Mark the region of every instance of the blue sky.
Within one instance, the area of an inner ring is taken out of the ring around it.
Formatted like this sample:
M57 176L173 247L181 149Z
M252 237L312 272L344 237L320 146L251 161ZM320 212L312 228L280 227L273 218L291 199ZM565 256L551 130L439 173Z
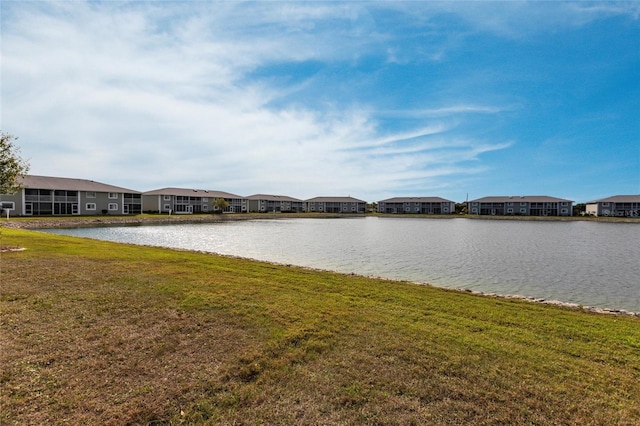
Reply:
M372 202L395 196L438 196L458 201L492 195L550 195L582 202L611 195L640 193L640 2L300 2L238 2L10 1L1 2L1 129L18 137L23 156L30 160L32 174L86 178L142 191L168 186L220 190L245 196L257 193L283 194L304 199L316 196L349 195Z

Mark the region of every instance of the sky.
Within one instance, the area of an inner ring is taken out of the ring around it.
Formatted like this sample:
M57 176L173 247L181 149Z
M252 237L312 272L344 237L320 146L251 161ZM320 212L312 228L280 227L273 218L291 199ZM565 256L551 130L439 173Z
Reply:
M267 1L1 1L0 6L0 125L3 132L17 136L22 157L29 161L31 174L89 179L140 191L171 187L217 190L247 196L258 193L285 195L303 199L319 196L350 196L371 202L402 196L437 196L458 202L496 195L546 195L583 202L619 194L640 194L640 2L575 2Z

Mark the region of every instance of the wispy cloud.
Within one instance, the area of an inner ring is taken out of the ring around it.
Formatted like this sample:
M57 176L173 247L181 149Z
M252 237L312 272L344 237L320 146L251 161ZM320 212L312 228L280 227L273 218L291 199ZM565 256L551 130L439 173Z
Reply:
M143 190L171 184L225 190L242 194L261 192L285 193L304 198L326 193L349 194L374 199L380 194L421 190L421 195L452 185L452 176L480 174L491 168L482 162L485 154L512 150L518 137L507 133L493 139L482 133L508 115L522 111L518 94L477 92L499 80L493 75L489 85L472 73L449 73L444 63L452 57L451 52L475 34L486 32L508 37L546 30L545 25L563 25L567 16L571 25L584 25L591 20L622 13L638 16L638 8L626 4L587 6L568 4L546 8L524 3L503 3L496 9L473 3L229 2L69 2L4 2L2 18L3 129L20 135L34 173L87 177ZM409 104L399 92L412 94ZM544 25L542 15L555 23ZM389 87L388 78L400 72Z
M502 37L531 37L544 32L584 26L593 22L621 15L636 20L640 17L640 5L636 2L621 1L581 2L551 2L529 1L487 2L479 1L477 2L400 2L392 6L411 16L411 20L421 27L427 22L433 22L431 30L449 32L450 28L435 18L447 16L465 23L464 32L470 36L479 32L493 33Z
M514 106L509 106L505 107L486 105L460 104L459 105L443 106L434 108L402 110L397 110L379 111L378 113L383 116L392 117L419 118L428 118L454 116L458 116L464 114L498 114L507 111L511 111L517 108Z

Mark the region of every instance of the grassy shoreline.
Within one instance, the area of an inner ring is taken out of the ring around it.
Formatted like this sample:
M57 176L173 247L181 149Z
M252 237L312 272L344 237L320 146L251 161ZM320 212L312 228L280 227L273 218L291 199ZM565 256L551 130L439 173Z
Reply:
M367 217L416 219L448 219L465 218L473 220L495 220L554 221L590 221L628 223L633 222L640 223L639 219L602 217L547 217L525 216L434 215L416 214L382 214L352 215L325 213L250 213L246 214L209 214L165 215L156 214L91 216L33 217L21 217L8 220L0 221L0 226L18 229L35 229L102 227L117 226L164 225L210 223L239 220L264 220L314 218L319 219L355 219ZM537 303L548 304L606 314L640 316L640 312L635 312L613 307L604 307L584 306L579 304L557 300L511 294L502 294L482 292L463 288L455 288L451 290L471 293L484 296L512 299L518 299ZM0 251L14 249L17 247L3 247L0 243ZM387 279L382 277L372 277L374 278ZM416 283L423 285L429 285L425 283Z
M640 318L606 315L523 301L493 298L430 287L184 251L126 245L3 228L1 244L28 248L24 251L0 254L0 376L1 424L329 424L639 424L640 416Z
M633 223L640 224L640 218L601 217L583 216L559 217L517 216L442 215L369 213L364 215L348 214L314 213L244 213L240 214L224 214L220 215L208 214L174 215L148 214L133 215L77 216L25 217L0 218L0 223L3 227L23 229L35 229L59 227L82 227L157 224L195 223L216 222L234 220L276 219L307 218L324 218L341 219L372 217L387 218L420 219L458 219L481 220L532 221L557 221L566 222L577 221L619 223Z

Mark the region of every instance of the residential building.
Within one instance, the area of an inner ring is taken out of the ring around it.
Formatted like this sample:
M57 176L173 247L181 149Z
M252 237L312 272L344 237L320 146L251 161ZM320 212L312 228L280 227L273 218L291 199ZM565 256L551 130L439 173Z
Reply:
M86 215L113 214L121 215L132 214L140 214L142 210L141 192L136 191L91 180L31 175L27 175L19 179L21 190L15 194L0 194L0 206L3 210L4 215L8 214L13 216Z
M455 202L438 197L396 197L383 200L378 202L378 213L404 214L450 214L455 213Z
M142 193L143 201L143 211L147 212L172 214L192 214L216 212L218 207L214 205L215 200L222 198L229 204L223 211L225 213L246 213L248 208L248 203L247 199L237 195L225 192L208 190L179 188L163 188Z
M468 210L469 214L485 215L514 215L537 216L571 216L573 213L572 205L574 201L564 199L546 196L490 196L469 201L468 204Z
M305 210L308 212L336 213L366 213L366 202L349 196L346 197L316 197L311 199L305 200Z
M286 196L262 194L257 194L246 197L248 200L249 212L293 212L298 213L304 211L304 201L294 198Z
M617 195L606 198L596 200L586 203L586 214L596 216L607 216L630 217L640 217L640 195Z

